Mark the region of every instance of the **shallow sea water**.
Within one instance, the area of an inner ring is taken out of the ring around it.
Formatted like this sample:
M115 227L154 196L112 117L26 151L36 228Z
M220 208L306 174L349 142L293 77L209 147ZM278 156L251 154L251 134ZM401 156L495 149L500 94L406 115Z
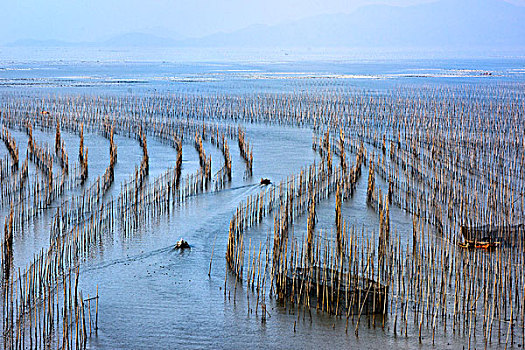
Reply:
M254 152L253 178L244 177L244 163L234 142L230 142L234 177L229 188L217 193L208 193L192 198L168 215L157 218L126 238L119 231L108 234L100 248L82 264L79 283L84 294L95 294L97 286L100 294L98 335L89 338L88 347L93 349L242 348L382 348L401 349L431 346L431 333L424 330L423 344L419 344L417 334L394 337L388 317L383 330L379 321L367 318L362 319L358 338L354 335L352 323L345 334L346 320L315 312L298 314L282 307L271 300L267 301L270 317L262 324L260 317L248 312L254 302L252 293L239 286L229 274L226 297L224 291L226 268L225 254L229 222L239 202L261 190L258 182L261 177L268 177L275 183L319 160L311 147L312 133L311 129L247 124L246 131ZM0 91L2 95L111 94L228 93L323 91L362 88L369 90L386 90L400 86L423 86L469 84L523 84L525 80L525 59L449 60L348 61L342 60L323 61L203 62L196 63L171 61L125 62L109 60L64 61L11 59L0 51ZM54 211L50 210L15 239L14 265L23 268L37 250L48 246L48 230ZM379 229L378 217L366 206L366 187L367 171L365 168L355 195L343 208L344 219L355 227L370 232ZM141 151L137 141L117 134L118 158L114 184L108 196L117 196L122 182L128 179L140 161ZM86 145L89 149L89 183L103 172L109 161L109 142L99 135L85 134ZM150 160L150 181L175 164L176 151L148 136ZM318 208L319 228L328 231L334 227L334 201L331 197ZM183 176L199 169L198 154L189 142L183 149ZM411 218L393 207L391 214L392 227L402 235L411 232ZM435 348L461 349L466 343L466 337L448 334L436 338ZM274 222L268 217L261 225L246 232L253 242L264 242ZM63 132L63 136L71 160L77 155L79 136ZM213 174L222 165L222 155L213 145L205 143L206 154L212 154ZM28 137L21 131L11 130L24 155ZM191 244L191 250L180 252L173 249L174 244L181 236ZM35 131L35 139L53 145L54 133ZM306 224L304 217L295 224L294 233L300 240ZM7 153L6 147L0 144L0 157ZM2 225L7 209L3 207L0 211ZM210 277L207 272L214 249Z

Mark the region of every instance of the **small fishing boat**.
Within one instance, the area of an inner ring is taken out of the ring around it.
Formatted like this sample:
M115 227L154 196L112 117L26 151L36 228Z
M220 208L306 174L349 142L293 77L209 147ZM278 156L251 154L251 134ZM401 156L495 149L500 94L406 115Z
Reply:
M490 243L500 245L498 244L503 244L511 246L514 246L521 243L525 234L525 224L519 224L503 225L493 225L461 226L461 233L465 241L478 244L485 244Z
M175 245L175 249L184 249L191 248L187 241L181 238Z
M260 183L260 185L269 185L271 184L271 180L267 178L261 178Z
M495 242L487 241L476 241L466 240L463 242L458 243L458 244L461 248L472 249L482 249L489 250L494 249L500 246L500 242L496 241Z

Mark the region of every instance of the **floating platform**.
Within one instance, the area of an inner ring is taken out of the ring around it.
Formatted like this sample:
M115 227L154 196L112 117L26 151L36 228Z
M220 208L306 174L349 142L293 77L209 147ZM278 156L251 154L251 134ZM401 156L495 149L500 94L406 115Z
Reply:
M349 315L359 315L386 314L387 310L389 287L371 279L352 275L347 272L342 273L333 269L314 267L310 268L296 268L293 272L288 274L286 278L286 295L289 300L293 296L295 302L305 306L308 301L310 307L315 307L330 314L342 316Z

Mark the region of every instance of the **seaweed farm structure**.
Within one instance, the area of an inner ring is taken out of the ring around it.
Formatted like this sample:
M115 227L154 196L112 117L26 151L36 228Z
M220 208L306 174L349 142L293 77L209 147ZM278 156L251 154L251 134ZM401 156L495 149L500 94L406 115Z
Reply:
M432 345L452 335L465 348L523 346L525 335L524 203L525 183L525 92L520 88L460 86L400 87L381 93L357 90L325 89L307 92L227 94L192 93L128 95L53 95L4 93L0 99L1 138L6 149L0 160L1 212L4 217L2 244L2 340L4 348L85 348L95 344L105 299L96 284L79 288L84 266L109 244L134 239L142 228L155 226L160 217L184 221L184 210L215 195L229 195L234 183L252 187L245 196L235 198L236 207L209 247L203 248L184 241L193 256L211 251L208 265L201 267L212 277L220 273L221 289L226 303L240 303L242 298L248 315L265 323L274 322L276 310L291 316L293 329L318 317L328 317L344 325L345 332L358 338L363 327ZM262 126L311 130L311 161L281 179L258 172L257 165L266 152L253 129ZM43 217L51 218L44 228L48 242L25 261L16 255L18 243ZM121 175L119 166L126 163L118 141L124 138L136 143L140 153L133 170ZM153 175L152 141L165 146L175 165ZM100 170L96 147L86 145L93 134L104 138L109 162ZM370 225L359 224L347 208L361 200ZM480 242L490 242L494 249L464 249ZM196 168L188 172L187 152L194 152Z
M305 305L314 305L318 308L334 315L342 316L348 314L357 315L361 314L366 315L376 314L383 315L386 313L388 291L388 287L372 280L341 273L340 271L313 266L309 269L297 268L290 274L286 278L286 297L290 297L295 298L294 302L301 302L300 299L305 297L310 300L302 301ZM319 289L321 293L315 293Z
M485 242L497 244L515 245L524 240L525 228L524 224L515 224L513 225L498 226L492 225L485 225L469 227L465 226L461 226L461 233L465 241L474 243L481 242Z

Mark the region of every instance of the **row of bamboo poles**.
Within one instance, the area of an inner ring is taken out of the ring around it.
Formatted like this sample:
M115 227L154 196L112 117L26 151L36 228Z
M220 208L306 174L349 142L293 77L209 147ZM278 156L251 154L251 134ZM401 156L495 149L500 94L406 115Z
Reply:
M223 188L227 183L231 182L232 178L232 164L229 146L228 147L227 137L224 133L216 129L214 133L213 131L210 136L210 142L216 146L221 152L224 160L224 164L222 168L216 173L215 178L215 190L217 191Z
M493 341L493 328L497 323L498 343L515 344L514 337L520 336L523 341L525 283L522 266L523 256L523 230L515 236L508 236L506 244L512 247L499 249L494 253L482 251L462 251L455 243L461 240L459 226L486 223L507 225L523 222L523 179L522 172L523 144L519 142L489 142L487 156L492 157L495 151L505 155L511 147L516 147L517 159L500 160L496 165L490 159L481 161L468 157L468 164L462 159L475 149L467 142L454 143L440 141L422 142L417 134L406 130L402 133L383 134L371 131L366 124L374 123L371 119L353 129L340 129L339 146L346 138L365 145L373 154L370 162L367 196L369 204L379 213L379 228L377 250L382 257L387 251L390 256L386 271L396 271L402 274L401 278L387 277L387 285L397 281L392 297L396 305L390 310L394 316L395 332L399 332L398 318L400 314L405 325L401 333L408 337L408 319L413 320L421 342L422 328L430 329L433 343L435 333L440 327L446 334L447 328L467 336L469 348L479 332L485 346ZM391 237L389 217L390 202L414 216L412 237ZM231 270L241 275L244 262L244 239L231 223L227 258ZM341 217L336 213L337 250L340 250ZM325 138L314 137L314 149L326 144L326 132L320 132ZM375 182L375 171L383 179L386 196ZM341 207L340 190L345 186L340 183L336 195L336 209ZM288 232L287 221L280 222L280 232ZM331 157L331 151L324 151L328 163ZM315 215L309 214L308 222L315 222ZM307 224L310 237L314 225ZM453 303L453 310L447 309L446 303ZM453 323L447 325L447 318L455 319ZM491 122L476 118L476 122L484 123ZM448 212L448 218L442 217L441 212ZM345 155L339 150L343 165ZM497 181L489 178L498 173ZM410 271L406 271L409 256ZM485 193L484 201L480 195L480 191ZM522 124L513 127L523 130ZM311 205L311 212L315 212L315 206ZM499 182L506 178L510 183ZM427 137L431 137L432 132L427 132ZM408 242L405 249L402 241ZM481 316L482 324L477 323ZM430 121L426 118L421 123ZM446 201L447 196L454 196Z
M69 166L68 155L66 149L65 144L61 137L60 124L61 123L57 122L55 137L55 153L62 168L64 173L67 174L69 170Z
M112 126L109 133L110 151L110 163L106 169L102 178L102 192L105 193L109 190L114 180L114 176L115 168L117 161L117 147L114 141L114 129Z
M523 234L505 236L506 243L493 252L459 249L461 227L486 224L504 227L523 223L525 182L524 173L525 157L523 92L518 89L461 86L414 89L393 89L380 94L360 91L340 91L281 94L236 95L97 96L56 96L40 99L21 96L4 96L1 102L3 123L9 127L28 122L43 130L54 130L58 121L63 130L78 133L84 126L91 132L101 132L101 125L110 123L118 134L134 137L136 131L161 139L177 149L177 165L146 186L135 187L139 175L122 185L118 200L109 199L102 205L97 186L63 205L60 215L68 229L49 237L74 237L75 226L96 222L99 236L118 221L129 232L192 196L203 192L206 187L202 170L181 180L182 140L237 138L241 156L251 168L252 151L242 131L236 125L237 121L313 127L315 133L313 145L323 161L252 197L239 206L231 222L227 250L227 263L239 282L257 288L257 304L266 318L265 297L273 294L283 303L308 312L311 301L320 309L340 317L352 315L356 333L370 293L372 303L379 301L376 282L388 287L388 305L381 310L380 325L389 327L395 336L417 336L422 341L450 333L468 339L468 347L523 343L525 331L525 279L523 267ZM362 232L346 221L344 215L345 201L352 199L363 170L368 178L367 201L378 217L378 232ZM335 195L334 238L330 230L316 233L316 208L331 195ZM273 240L246 242L246 230L262 221L269 213L273 213ZM392 230L390 219L395 206L396 215L408 214L412 223L409 234ZM307 232L296 236L293 231L294 222L306 212ZM352 166L347 164L350 153L357 159ZM212 142L223 151L225 142ZM336 154L340 159L338 167L333 158ZM45 184L38 190L45 192Z
M75 298L71 299L66 287L63 295L64 307L59 311L59 284L69 281L73 272L77 271L82 259L88 257L91 250L101 244L104 237L113 234L119 212L124 232L139 221L142 213L148 218L154 217L187 198L206 190L204 176L201 171L181 179L182 157L182 138L192 131L200 130L202 137L209 130L217 131L217 144L225 158L226 176L231 177L231 161L225 135L234 136L233 128L221 128L211 125L200 126L193 123L178 123L181 127L177 133L165 132L168 128L163 125L151 131L152 136L168 142L168 138L172 139L177 152L176 165L149 184L144 183L149 168L146 133L140 124L113 122L108 133L109 124L106 118L103 130L98 131L110 139L110 163L101 181L100 177L81 193L59 203L50 233L50 247L37 254L25 270L18 272L4 288L5 302L4 344L9 347L21 348L28 344L32 347L48 347L52 342L59 347L72 347L81 348L86 346L86 312L91 319L91 299L78 298L75 284ZM138 129L137 138L143 150L143 156L140 167L130 181L122 185L123 189L118 199L112 198L105 202L101 199L113 181L115 165L117 161L117 150L113 138L116 124L120 133L130 136ZM81 170L73 173L81 186L87 179L87 150L84 146L84 122L80 119L75 126L65 118L57 118L55 128L55 152L59 160L66 153L61 133L63 127L80 134L79 162ZM32 138L33 123L43 130L51 130L52 124L48 121L39 124L39 118L48 118L52 113L43 113L28 122L27 115L24 124L29 137L35 164L42 164L42 172L52 173L52 156L45 157L49 152L42 151ZM13 234L12 211L11 220L2 247L6 247L2 263L10 261L9 238ZM2 121L11 126L20 125L15 115L10 115ZM36 199L41 187L50 192L51 185L45 183L29 196ZM133 188L133 200L127 199L128 188ZM6 271L12 271L11 265L3 265ZM3 278L9 282L9 275L3 273ZM56 329L56 334L49 333L51 328ZM208 166L211 170L211 158ZM98 310L98 292L96 298ZM94 314L98 320L98 311Z
M246 164L246 170L247 176L251 176L253 172L253 153L249 143L246 139L245 136L245 131L240 127L239 126L238 133L238 144L240 152L241 157L243 158Z
M2 129L1 136L2 140L7 148L12 160L12 166L15 171L18 167L19 161L19 152L18 147L16 143L16 141L11 135L8 129L7 129L4 125ZM4 176L2 176L3 180Z
M408 306L413 303L417 312L425 308L426 320L419 314L412 315L421 342L422 326L432 329L432 343L437 328L443 325L443 332L447 331L447 318L454 318L454 323L448 325L455 333L461 330L464 335L468 335L468 346L475 340L476 332L481 333L485 346L491 342L494 319L498 318L498 343L514 344L515 328L522 328L521 339L523 339L523 307L525 283L521 269L523 244L523 231L502 229L504 247L493 254L484 251L472 252L460 250L456 243L462 240L459 228L463 225L490 223L493 217L500 216L499 223L510 224L522 221L522 211L502 210L486 213L497 204L489 198L480 202L477 193L483 190L483 184L490 183L480 175L477 167L458 166L458 162L450 163L445 156L442 161L435 158L437 154L445 155L448 151L433 144L426 149L414 146L405 146L400 140L390 141L390 163L388 159L387 137L374 132L365 139L379 160L370 162L367 196L373 207L381 197L381 188L376 186L374 172L379 174L388 190L387 201L379 201L380 237L386 226L384 213L388 211L388 203L392 203L414 216L410 260L412 264L431 266L438 272L432 271L431 283L413 270L409 273L403 272L403 279L398 279L398 291L408 286L412 300L405 294L392 296L396 298L404 298L400 305L404 308L405 337L407 333ZM400 246L388 249L402 252L393 263L400 272L410 253L410 245L407 241L406 251ZM507 256L507 266L503 265L503 273L510 285L499 286L493 277L502 275L502 267L493 261L500 254ZM473 257L478 260L476 268L483 268L483 274L465 270L464 266L470 266ZM427 235L420 249L421 230ZM426 297L427 305L421 305L421 295ZM381 239L378 247L383 250L385 240ZM475 203L469 202L469 197L473 198L472 193L476 194ZM430 297L432 301L432 311L430 314L428 304ZM395 317L396 323L399 309L396 301ZM447 310L447 303L455 305L453 310ZM481 327L477 322L479 316L484 320ZM485 299L482 303L477 301L482 295ZM454 301L446 297L454 294ZM451 279L456 279L451 289ZM472 299L471 295L477 295L477 299ZM502 320L508 324L502 327ZM521 181L519 177L511 181ZM503 202L509 200L501 196ZM430 256L421 255L430 252ZM513 314L509 315L509 307Z
M80 173L80 183L82 184L87 180L88 172L88 151L87 146L84 151L84 128L83 124L80 124L80 134L79 155L79 162L81 170Z
M199 157L199 162L201 170L204 175L205 183L204 185L205 189L208 189L211 181L211 156L207 157L204 148L201 135L197 133L195 135L195 149L197 150Z

